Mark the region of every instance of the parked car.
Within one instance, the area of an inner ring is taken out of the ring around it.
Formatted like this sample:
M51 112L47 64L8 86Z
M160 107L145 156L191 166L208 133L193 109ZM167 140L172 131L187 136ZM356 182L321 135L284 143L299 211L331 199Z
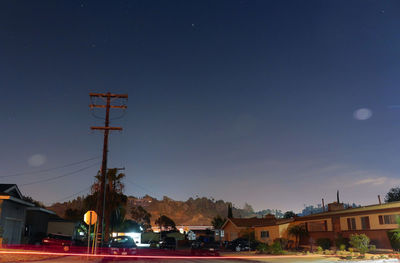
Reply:
M199 237L198 239L192 242L191 247L191 254L194 255L208 255L219 256L220 248L220 244L213 239L214 238L203 237Z
M176 248L176 241L174 237L165 237L164 239L159 242L159 247L162 249L168 249L175 250Z
M232 250L235 251L244 251L255 250L259 243L259 242L252 240L248 241L250 240L243 238L238 238L234 240L230 242L229 241L227 248Z
M70 236L58 234L48 234L47 237L43 238L42 241L42 245L43 245L48 248L55 249L61 249L65 252L67 252L70 250L72 243L72 237Z
M136 255L137 253L137 246L132 238L128 236L120 236L112 238L109 242L108 247L109 254L116 255Z

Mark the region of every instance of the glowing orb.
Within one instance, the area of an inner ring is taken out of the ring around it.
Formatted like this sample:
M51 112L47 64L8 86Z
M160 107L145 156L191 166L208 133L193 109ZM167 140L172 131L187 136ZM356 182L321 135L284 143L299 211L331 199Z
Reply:
M370 118L371 118L372 115L372 111L369 109L365 108L361 108L354 111L353 116L355 119L360 120L366 120Z
M43 165L46 161L47 160L46 156L45 156L41 154L35 154L31 156L28 160L29 165L34 166L32 167L37 167Z

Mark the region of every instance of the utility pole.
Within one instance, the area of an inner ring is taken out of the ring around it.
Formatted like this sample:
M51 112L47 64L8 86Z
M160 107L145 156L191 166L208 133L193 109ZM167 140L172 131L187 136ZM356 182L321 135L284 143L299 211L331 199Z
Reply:
M104 227L105 209L106 189L107 167L108 142L109 132L115 130L122 131L122 127L110 127L110 109L125 109L128 107L125 105L111 105L111 100L120 99L127 99L129 95L125 94L111 94L110 92L106 93L89 93L91 99L96 97L104 99L106 103L105 105L101 105L91 104L89 105L91 109L96 108L105 108L106 112L105 117L105 123L103 127L93 126L90 128L93 130L104 130L103 153L101 172L101 177L102 177L98 200L97 205L97 209L98 213L101 218L99 221L99 233L101 230L101 246L104 242Z

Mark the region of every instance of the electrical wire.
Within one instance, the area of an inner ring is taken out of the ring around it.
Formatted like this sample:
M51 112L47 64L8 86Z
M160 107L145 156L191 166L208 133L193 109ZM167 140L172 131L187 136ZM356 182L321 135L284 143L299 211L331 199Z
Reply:
M91 186L88 186L90 187L85 187L87 188L83 189L82 190L71 195L57 201L54 203L59 203L71 198L72 197L76 196L77 195L87 191L88 190L90 190Z
M144 187L136 183L131 182L133 181L128 180L125 178L124 178L126 182L131 183L129 184L135 185L135 186L140 188L146 192L144 193L149 193L155 196L157 196L157 194L155 192L151 191L148 189L147 189Z
M76 162L60 166L46 169L30 172L24 172L13 174L0 176L0 178L3 178L17 176L35 174L42 173L59 169L67 167L72 166L83 163L89 161L97 159L101 158L99 157L101 156L98 156Z
M100 162L97 162L91 165L65 174L54 177L44 179L37 181L32 182L24 184L21 184L21 186L26 186L41 183L50 181L65 177L71 175L75 174L79 172L90 168L100 164Z

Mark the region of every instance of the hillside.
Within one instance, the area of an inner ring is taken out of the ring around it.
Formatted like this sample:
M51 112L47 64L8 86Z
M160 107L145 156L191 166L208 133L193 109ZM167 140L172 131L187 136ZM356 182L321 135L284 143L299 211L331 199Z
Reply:
M215 200L203 197L201 198L190 198L185 201L177 201L165 196L162 200L159 200L150 196L146 196L142 198L137 198L132 196L128 196L127 211L130 211L131 207L140 205L153 215L151 219L153 225L156 219L161 215L165 215L173 219L177 225L211 225L211 221L213 217L219 215L226 218L228 211L228 202L221 200ZM64 218L65 210L69 208L74 209L83 209L83 198L81 197L75 198L77 199L62 203L56 203L48 207L47 208L56 212L60 216ZM258 216L260 213L255 213L250 205L246 204L243 208L239 208L233 207L233 213L234 217L245 217ZM126 218L130 219L130 213L127 212Z

